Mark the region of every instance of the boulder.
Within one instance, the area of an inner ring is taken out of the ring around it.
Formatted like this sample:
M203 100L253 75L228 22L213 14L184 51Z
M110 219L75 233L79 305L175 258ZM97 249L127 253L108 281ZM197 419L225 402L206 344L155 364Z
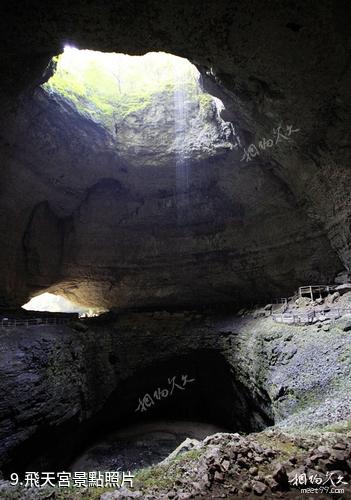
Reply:
M196 439L186 438L172 453L160 463L165 464L181 454L191 450L198 447L200 443L201 442Z
M347 314L338 319L335 323L337 327L343 331L347 332L351 330L351 315L349 314Z
M336 302L339 298L340 297L340 293L336 291L337 292L335 292L329 296L329 301L332 303Z
M249 474L253 476L256 476L258 473L258 468L255 466L251 467L249 470Z
M255 494L259 496L263 495L267 489L267 484L266 486L263 482L257 481L253 481L252 484L252 489Z
M132 491L124 487L120 487L119 489L112 492L107 492L103 494L100 496L100 500L122 500L132 498L142 498L142 495L143 496L141 491Z
M279 485L278 484L272 476L269 475L265 477L265 481L268 486L269 486L272 491L276 491L277 490Z
M289 487L289 481L287 473L285 468L283 464L278 464L272 475L272 477L278 484L281 489L288 489Z

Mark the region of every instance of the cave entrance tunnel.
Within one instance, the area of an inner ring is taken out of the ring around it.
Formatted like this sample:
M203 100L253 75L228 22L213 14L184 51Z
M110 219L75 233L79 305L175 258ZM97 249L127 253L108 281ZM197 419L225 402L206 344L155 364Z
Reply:
M59 294L47 292L43 292L33 297L21 307L34 317L38 311L42 317L44 313L65 313L73 315L78 315L80 318L98 316L108 310L95 307L85 307L78 304Z
M246 433L260 430L273 423L268 402L254 397L238 380L223 355L214 350L204 349L185 355L172 357L153 364L118 383L102 408L92 417L84 422L79 422L78 417L56 427L42 425L34 436L14 451L11 461L2 468L6 477L13 471L22 474L27 470L98 470L119 465L124 470L129 469L134 470L162 460L170 453L187 437L202 439L208 435L221 431ZM101 374L91 377L96 386L90 389L99 394Z
M26 303L21 307L24 309L32 312L36 311L45 312L51 312L56 313L60 312L67 313L77 313L81 315L88 315L90 311L88 308L84 308L77 305L59 295L53 294L48 292L44 292L32 298Z

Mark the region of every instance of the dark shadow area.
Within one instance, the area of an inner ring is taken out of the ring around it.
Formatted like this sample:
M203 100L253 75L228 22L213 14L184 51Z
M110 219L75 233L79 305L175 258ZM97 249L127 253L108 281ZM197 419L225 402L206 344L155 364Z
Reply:
M237 381L224 357L215 351L201 350L189 355L170 358L154 364L119 383L104 406L94 417L83 423L73 420L54 428L40 427L37 434L16 450L11 461L3 469L6 477L12 472L22 473L28 470L66 470L79 456L96 443L105 442L108 435L119 431L119 437L123 438L122 430L128 426L150 424L157 421L176 421L201 422L232 432L247 433L260 430L273 423L267 412L267 402L257 402L243 385ZM182 441L183 432L176 433ZM170 452L165 446L166 455Z

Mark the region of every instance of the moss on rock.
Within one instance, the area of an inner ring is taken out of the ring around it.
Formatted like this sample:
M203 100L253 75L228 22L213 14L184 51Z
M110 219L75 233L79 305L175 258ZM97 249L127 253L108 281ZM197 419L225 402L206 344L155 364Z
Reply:
M55 58L56 71L50 80L42 86L49 93L58 94L66 100L74 105L77 111L84 115L89 115L107 126L113 126L115 122L123 119L133 113L141 111L151 104L154 98L163 93L167 93L177 106L177 100L191 100L208 112L213 102L213 97L201 90L199 83L199 74L194 66L184 59L164 53L149 53L144 56L130 56L122 54L106 54L98 52L68 48L65 52Z

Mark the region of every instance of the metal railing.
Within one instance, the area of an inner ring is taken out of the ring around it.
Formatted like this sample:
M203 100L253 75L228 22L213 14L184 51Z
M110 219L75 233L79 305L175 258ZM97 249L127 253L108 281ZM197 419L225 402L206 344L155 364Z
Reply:
M329 293L335 289L337 285L308 285L310 286L305 286L299 287L298 292L300 298L305 296L307 295L313 300L315 294Z
M311 310L304 312L297 312L289 311L281 313L272 313L272 319L276 322L281 323L302 325L311 324L317 321L328 319L334 321L339 318L345 314L351 314L351 308L334 308L327 311L323 310Z
M288 301L288 299L286 298L274 298L273 301L274 304L279 304L286 305Z
M72 318L47 317L45 318L15 319L11 318L5 319L0 320L0 328L15 328L20 326L29 327L34 326L57 325L66 324L72 320Z
M274 306L280 306L281 310L281 313L284 313L288 308L288 298L274 298L272 302ZM273 314L273 311L272 312Z

